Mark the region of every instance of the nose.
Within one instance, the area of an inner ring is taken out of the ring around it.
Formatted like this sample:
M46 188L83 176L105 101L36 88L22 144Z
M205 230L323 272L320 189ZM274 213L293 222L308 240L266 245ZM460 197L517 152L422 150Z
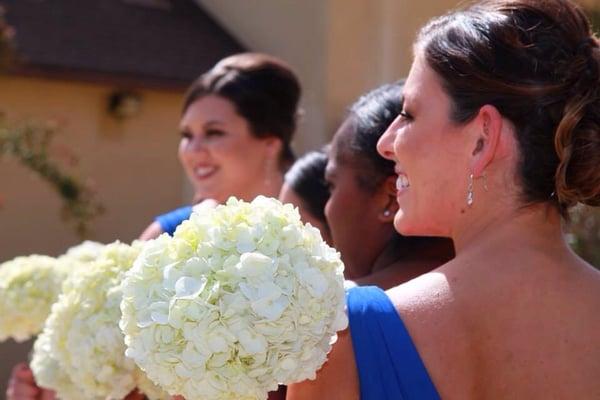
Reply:
M395 131L396 131L395 127L397 119L390 124L384 133L379 139L377 145L377 150L380 155L385 158L389 160L394 160L393 144L395 137Z

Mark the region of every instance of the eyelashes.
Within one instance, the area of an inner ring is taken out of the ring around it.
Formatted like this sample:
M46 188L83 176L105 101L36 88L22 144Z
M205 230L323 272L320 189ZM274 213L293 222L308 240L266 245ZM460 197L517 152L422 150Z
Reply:
M407 120L411 120L413 119L412 115L411 115L407 112L405 110L401 110L399 113L399 114L403 119Z
M179 133L182 139L184 138L186 139L190 139L194 136L193 135L191 132L187 131L180 131Z
M208 139L222 137L226 135L226 132L222 130L214 129L210 129L205 132L205 133L200 135ZM194 135L191 131L184 130L179 133L182 139L187 139L189 140L193 139Z

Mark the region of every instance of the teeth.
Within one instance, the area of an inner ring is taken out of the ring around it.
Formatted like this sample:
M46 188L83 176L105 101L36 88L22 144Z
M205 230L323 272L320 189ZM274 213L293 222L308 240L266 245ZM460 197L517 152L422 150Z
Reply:
M396 183L396 188L399 190L408 188L410 185L408 178L406 177L407 176L402 174L398 176Z
M214 166L211 166L207 167L198 167L194 169L195 174L201 177L206 176L213 172L215 169L215 167Z

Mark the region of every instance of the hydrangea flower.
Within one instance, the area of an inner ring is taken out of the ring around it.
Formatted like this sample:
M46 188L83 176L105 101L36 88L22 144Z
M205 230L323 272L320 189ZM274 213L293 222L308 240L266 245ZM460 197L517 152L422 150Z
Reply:
M95 261L99 257L103 250L105 246L104 244L97 242L87 240L79 244L69 248L59 259L69 259L77 261L84 263Z
M149 378L172 394L180 394L189 399L266 399L268 391L275 390L280 382L284 384L315 378L316 372L324 362L338 331L348 326L344 308L343 266L338 253L324 242L316 228L302 224L297 210L276 200L260 196L250 203L230 198L226 205L200 208L193 213L190 219L179 226L173 236L163 235L145 245L123 282L122 318L120 325L125 334L126 352L147 374Z
M18 342L27 340L40 332L53 304L56 300L60 292L62 283L66 276L66 271L55 258L39 255L32 255L25 257L18 257L12 260L0 264L0 341L12 338Z
M46 387L56 390L59 397L66 400L77 399L122 399L138 385L143 386L150 398L167 398L166 394L152 387L133 361L125 357L125 348L123 336L118 325L121 315L119 306L122 298L120 284L125 272L130 268L139 252L139 243L132 246L116 242L104 247L97 259L86 268L71 274L63 286L63 291L53 307L41 337L47 344L41 343L38 347L46 354L34 355L34 360L39 359L38 367L34 368L35 376L45 383ZM51 361L57 363L58 367L68 379L53 374L46 369L52 366ZM64 384L65 380L72 382L80 392L73 398L68 386Z
M61 400L75 400L80 399L81 394L79 389L65 372L57 360L53 355L49 332L44 330L37 338L34 344L30 366L34 374L36 382L38 386L55 390Z

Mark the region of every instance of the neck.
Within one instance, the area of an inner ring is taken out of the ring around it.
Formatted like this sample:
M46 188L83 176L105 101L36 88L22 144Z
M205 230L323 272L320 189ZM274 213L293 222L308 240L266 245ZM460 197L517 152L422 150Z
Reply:
M213 199L223 204L230 196L234 196L239 199L250 202L256 197L260 195L276 198L278 197L283 181L283 175L280 171L272 174L269 179L265 178L260 178L256 180L254 184L249 186L242 192L228 194L223 198L219 199L215 198ZM208 199L208 198L196 193L193 200L194 203L198 203Z
M241 198L244 200L249 201L253 200L256 196L262 195L267 197L278 198L281 188L283 184L283 174L280 172L274 172L267 178L261 179L257 181L256 185L249 187L245 194L241 194Z
M563 235L560 215L555 209L548 205L542 204L538 204L520 208L507 209L496 211L494 215L480 213L477 219L471 218L468 224L464 224L452 234L457 255L470 251L470 249L491 246L497 249L503 246L513 248L517 245L521 247L530 247L554 249L563 249L568 248Z
M368 275L356 280L356 283L360 285L376 285L386 290L415 278L436 268L450 260L453 254L451 241L443 239L433 239L428 243L423 243L417 246L399 246L392 240L377 259L373 269Z
M452 243L449 239L439 238L432 238L424 239L420 243L410 238L404 238L407 242L403 243L402 237L394 237L388 241L386 246L377 258L373 264L372 273L390 268L402 268L403 265L410 266L414 268L430 270L432 265L439 266L453 258L454 254Z

